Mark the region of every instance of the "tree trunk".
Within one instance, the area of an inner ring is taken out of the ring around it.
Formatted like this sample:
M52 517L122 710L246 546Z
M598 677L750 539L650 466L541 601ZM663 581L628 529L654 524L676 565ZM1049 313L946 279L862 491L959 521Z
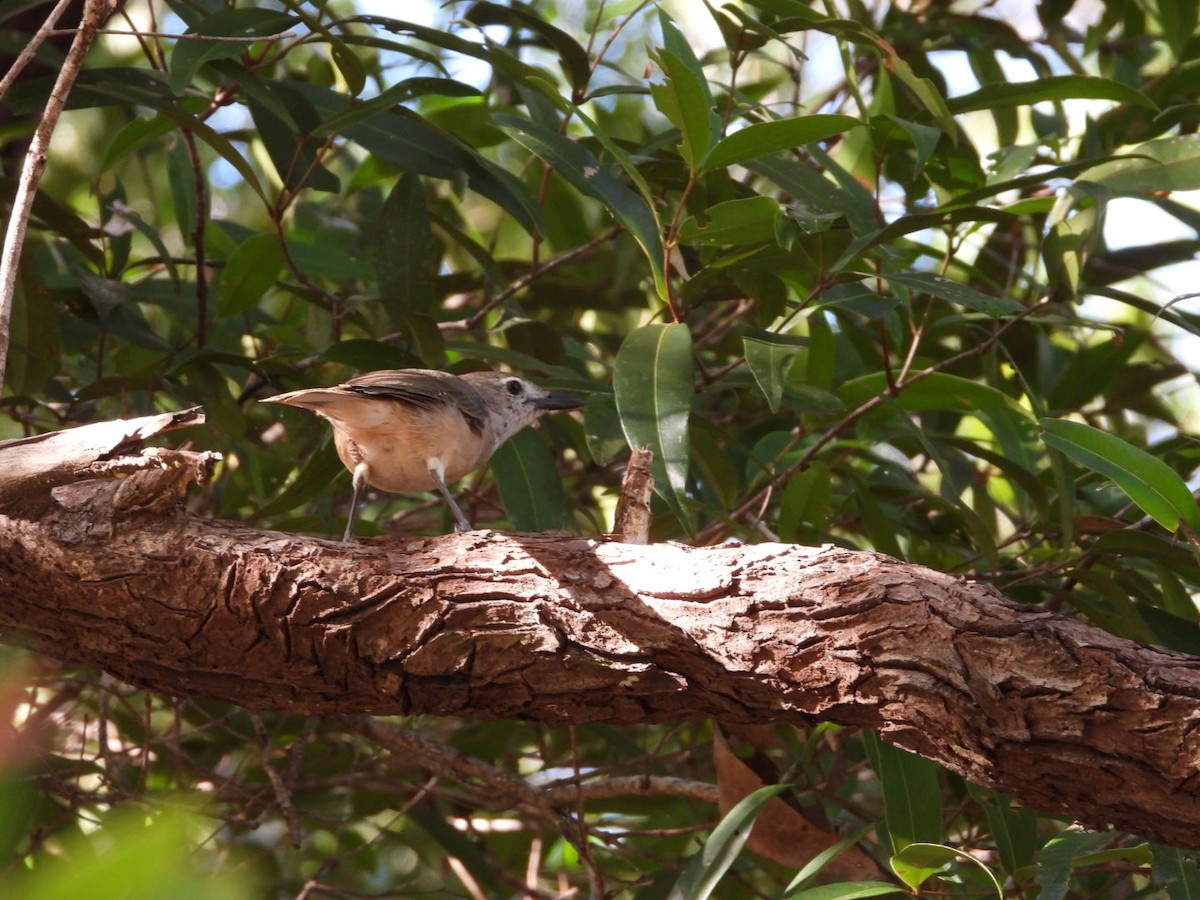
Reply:
M87 481L56 486L49 504L25 498L0 512L37 508L38 515L0 515L0 622L11 636L65 661L92 664L135 684L166 693L214 697L252 708L317 713L426 714L523 718L552 723L676 721L709 717L740 723L821 719L878 729L886 739L1036 809L1182 846L1200 846L1200 787L1197 728L1200 718L1200 659L1116 638L1095 627L1009 601L992 588L869 552L772 544L697 549L673 544L638 546L566 536L491 533L380 539L351 544L264 531L195 517L176 504L186 482L203 474L205 455L161 452L106 466L135 473L122 481Z

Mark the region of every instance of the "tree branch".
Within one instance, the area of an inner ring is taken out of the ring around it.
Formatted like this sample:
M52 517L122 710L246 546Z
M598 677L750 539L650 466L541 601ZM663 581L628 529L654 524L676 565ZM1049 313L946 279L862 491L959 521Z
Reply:
M822 719L877 729L889 740L1037 809L1186 846L1200 845L1200 659L1119 639L1093 626L1008 601L994 589L873 553L775 544L694 548L670 544L638 546L553 535L504 535L487 532L341 543L199 519L129 483L177 465L184 476L155 475L177 499L180 481L203 475L186 457L160 454L155 468L118 482L88 481L54 488L51 505L39 519L0 517L0 625L55 658L98 666L130 682L166 693L214 697L247 707L312 713L425 714L528 719L551 723L682 721L711 717L734 723Z
M27 227L39 183L46 165L50 139L84 59L99 27L111 12L112 0L86 0L81 23L54 85L25 157L6 230L3 247L0 251L0 392L3 388L11 326L11 315L17 275ZM61 11L57 7L50 16L56 20Z

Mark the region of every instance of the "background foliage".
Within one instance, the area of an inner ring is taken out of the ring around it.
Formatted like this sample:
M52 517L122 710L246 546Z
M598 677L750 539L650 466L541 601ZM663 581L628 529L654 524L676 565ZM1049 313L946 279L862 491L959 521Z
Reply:
M338 534L350 487L320 421L255 399L381 367L507 367L588 396L583 418L558 416L517 437L462 494L474 523L499 528L607 531L628 442L656 451L656 539L838 542L994 583L1015 599L1080 615L1126 637L1200 653L1196 499L1200 316L1176 273L1200 248L1200 215L1186 192L1200 189L1197 8L1174 2L883 4L755 0L725 3L451 3L427 25L362 12L350 3L129 0L93 51L57 134L16 296L0 434L12 436L89 421L203 404L209 424L190 439L226 456L219 476L197 505L203 513L291 531ZM495 766L476 779L440 777L341 723L255 714L202 701L145 696L96 674L39 662L11 678L17 737L8 748L1 853L32 895L80 895L56 883L63 862L155 874L218 896L500 896L597 884L645 897L663 896L718 817L701 787L715 780L709 725L553 730L515 722L421 721L406 726ZM1200 885L1190 853L1071 830L854 731L823 726L745 741L797 786L792 800L839 832L867 829L867 849L908 884L949 896L1187 896ZM510 807L488 779L509 772L542 787L582 780L594 786L585 841ZM792 868L742 853L716 893L734 896L868 896L865 886L809 895ZM11 197L23 145L49 88L31 73L4 97L2 196ZM448 529L445 510L428 498L376 496L360 517L360 533ZM10 56L28 40L46 8L6 4L3 49ZM678 775L696 789L626 796L616 777ZM158 34L262 36L251 43L170 40ZM177 816L181 795L207 800L203 814ZM47 44L38 61L55 72L62 50ZM247 881L203 881L214 870Z

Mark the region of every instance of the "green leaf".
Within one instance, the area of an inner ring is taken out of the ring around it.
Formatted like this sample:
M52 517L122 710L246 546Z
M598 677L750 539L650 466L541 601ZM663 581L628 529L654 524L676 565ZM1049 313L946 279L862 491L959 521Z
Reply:
M289 190L296 191L303 187L335 194L340 190L340 179L320 163L322 140L312 138L312 133L321 126L321 119L311 101L287 82L258 79L251 73L232 63L220 63L221 70L231 72L247 95L247 103L258 135L281 181Z
M1015 807L1009 797L972 784L967 784L968 793L984 810L1003 869L1013 877L1032 861L1040 842L1037 834L1038 816L1034 811L1026 807Z
M608 463L619 454L627 450L628 446L617 410L615 399L611 394L598 393L588 397L584 405L584 427L585 439L593 460L602 465Z
M1197 900L1200 896L1200 870L1197 866L1194 851L1188 852L1178 848L1159 845L1151 845L1152 859L1152 870L1155 882L1166 887L1169 900Z
M422 367L422 360L411 353L392 344L364 338L355 338L341 341L328 347L321 355L321 359L346 365L361 372L383 369Z
M255 193L267 204L266 194L254 169L234 147L227 137L198 119L173 109L162 109L163 113L175 121L176 125L191 132L207 144L232 166Z
M187 33L209 37L266 37L286 31L300 21L298 17L276 11L257 8L224 9L208 15L193 29L189 29ZM174 93L181 94L192 82L201 66L210 61L238 57L251 50L252 43L197 40L181 40L176 42L171 54L169 83Z
M39 854L38 864L32 871L19 867L5 878L5 895L13 900L68 900L85 896L91 900L126 900L147 897L175 897L190 900L231 900L252 895L251 885L240 869L233 868L198 876L195 862L190 856L195 830L201 827L201 818L183 813L125 809L107 814L101 823L93 821L87 834L65 828L65 845L55 854Z
M916 150L916 159L913 172L914 176L920 175L924 170L927 163L939 143L944 132L938 128L914 122L891 115L885 115L880 118L887 120L903 129L912 141Z
M374 154L402 169L429 176L459 182L465 178L469 189L491 200L511 215L528 231L541 226L541 212L533 194L522 182L453 136L406 108L401 107L390 109L343 128L341 133ZM292 87L305 95L324 122L330 122L352 108L351 98L317 85L292 82Z
M919 892L920 886L929 878L956 861L963 861L971 863L982 869L994 887L997 897L1004 900L1004 890L995 875L991 870L965 851L939 844L929 843L915 843L909 845L888 860L894 872L914 893Z
M1038 420L1043 430L1042 440L1048 445L1061 451L1076 462L1109 478L1147 514L1168 531L1175 532L1182 520L1193 533L1200 533L1200 507L1181 477L1163 461L1113 435L1081 423L1047 417Z
M227 261L218 284L217 314L223 317L241 313L256 303L274 284L285 264L285 258L277 235L273 233L261 233L253 236L242 242Z
M613 381L617 409L630 447L648 446L654 454L652 469L656 490L686 526L690 519L686 511L686 493L689 465L688 421L693 397L692 337L684 324L651 324L643 326L627 336L616 356Z
M196 221L196 194L192 168L187 146L180 139L166 153L166 170L172 203L172 210L176 227L182 235L191 235Z
M957 206L929 213L914 213L902 216L884 227L860 234L832 266L833 271L839 270L864 251L878 245L890 243L907 234L928 229L942 229L968 222L986 222L1001 225L1010 225L1019 221L1018 217L1010 213L988 207L969 207Z
M525 532L539 532L568 529L570 525L570 513L564 488L553 458L544 441L531 429L525 428L502 445L493 455L490 462L509 522L515 530Z
M427 313L434 307L436 299L435 286L440 257L433 235L421 178L413 173L405 173L396 183L383 205L375 235L375 262L382 301L395 327L400 327L408 312Z
M481 93L479 89L465 83L449 79L429 77L414 77L397 82L376 96L353 106L325 121L313 132L313 136L323 136L340 132L349 126L391 109L400 104L418 97L433 95L448 97L480 97Z
M63 323L60 317L54 313L54 302L40 271L31 255L25 255L18 266L9 321L9 353L5 373L6 387L14 394L32 396L41 392L49 379L58 373L61 364L62 338L61 330Z
M1200 135L1188 134L1149 142L1132 149L1130 158L1112 160L1096 166L1080 176L1079 181L1100 185L1110 194L1141 195L1146 196L1161 192L1195 190L1200 188Z
M329 432L325 428L325 435L318 447L306 455L300 468L292 479L286 483L281 491L257 511L258 516L269 518L298 508L320 497L324 497L340 486L333 483L347 470L336 454ZM349 481L346 485L346 499L349 500ZM302 414L296 412L297 419Z
M365 88L368 73L366 67L356 54L343 40L333 35L327 35L330 45L332 59L346 84L349 93L357 98Z
M764 333L743 337L743 351L748 365L772 412L778 412L789 378L789 372L797 356L809 344L807 339Z
M877 823L872 822L824 849L805 864L797 873L781 895L781 899L809 896L814 896L808 891L803 890L804 886L821 872L827 864L847 849L856 844L877 827ZM834 897L847 896L877 896L877 894L852 894L848 895L836 894L830 896ZM852 887L851 885L844 884L836 886L842 888ZM888 885L893 892L896 886ZM866 883L858 883L860 887Z
M863 881L851 883L822 885L795 893L783 895L790 900L864 900L868 898L907 893L904 889L896 885L877 881Z
M788 482L781 495L778 528L781 541L815 543L821 540L828 522L834 481L828 466L819 460L814 460L805 470L793 476Z
M890 63L889 69L901 83L905 85L925 108L937 123L940 130L949 136L952 142L957 140L958 130L948 101L930 79L918 76L909 64L897 54L885 40L875 39L876 46L882 51Z
M708 155L704 163L705 169L714 169L765 157L784 150L801 147L810 143L824 140L863 124L860 120L849 116L830 114L816 114L800 117L750 124L720 140Z
M475 2L464 15L465 20L480 26L502 24L512 27L523 26L533 32L558 54L563 70L572 89L577 92L584 91L591 76L591 61L586 50L567 33L547 22L526 4L514 2L511 7L489 2Z
M943 839L944 833L942 818L939 767L931 761L884 742L873 732L865 732L872 764L883 790L885 809L885 821L893 850L896 854L912 843L935 843Z
M1030 413L1010 396L989 385L941 372L934 372L905 386L894 399L902 409L912 411L935 410L954 410L969 413L992 407L1007 409L1028 420ZM836 394L850 407L858 406L871 397L886 393L889 387L885 373L877 372L857 378L842 385Z
M1077 857L1104 846L1113 840L1113 834L1072 831L1063 832L1046 843L1039 854L1036 883L1042 887L1037 900L1062 900L1067 894L1071 872Z
M680 876L667 895L669 900L706 900L736 859L749 836L755 819L770 801L787 788L787 785L770 785L756 790L744 798L729 811L713 831L702 850L688 859Z
M765 242L775 240L776 221L780 208L778 203L773 197L755 196L720 202L705 210L707 221L702 225L696 217L690 216L683 221L677 233L678 242L710 246L726 246Z
M666 12L659 8L659 21L665 47L651 54L663 70L666 80L665 85L651 85L651 95L659 109L680 130L683 140L681 152L693 175L698 173L705 158L717 140L720 130L720 121L714 110L715 103L701 64L695 53L689 40Z
M1024 309L1023 305L1011 299L989 295L934 273L880 273L879 277L891 284L944 299L962 307L983 313L994 318L1021 313ZM872 276L863 273L863 278Z
M718 136L720 123L712 109L713 100L706 81L696 78L684 62L667 50L659 50L652 55L667 79L661 84L655 83L650 86L651 95L657 107L680 131L682 137L681 154L693 176L700 171Z
M1061 75L1039 78L1031 81L1011 82L988 85L974 92L948 99L946 103L953 114L1010 106L1030 105L1046 101L1058 101L1076 99L1090 99L1107 100L1153 110L1157 108L1156 104L1141 92L1113 80L1093 76Z
M131 153L161 139L176 128L175 121L160 113L149 119L137 118L130 122L120 129L106 147L100 165L99 172L106 172Z
M641 196L611 176L589 150L577 142L528 120L509 115L497 115L494 120L496 125L552 167L554 171L582 193L601 202L642 248L653 273L661 296L667 295L663 263L663 248L658 221L652 209Z

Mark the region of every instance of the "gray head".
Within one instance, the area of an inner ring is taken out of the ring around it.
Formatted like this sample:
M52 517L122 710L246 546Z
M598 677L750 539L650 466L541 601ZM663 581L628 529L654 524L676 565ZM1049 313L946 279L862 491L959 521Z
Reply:
M490 420L490 430L497 446L522 428L532 423L544 412L580 408L583 404L582 400L572 395L544 389L522 377L502 372L482 371L465 373L460 377L478 391L487 409Z

